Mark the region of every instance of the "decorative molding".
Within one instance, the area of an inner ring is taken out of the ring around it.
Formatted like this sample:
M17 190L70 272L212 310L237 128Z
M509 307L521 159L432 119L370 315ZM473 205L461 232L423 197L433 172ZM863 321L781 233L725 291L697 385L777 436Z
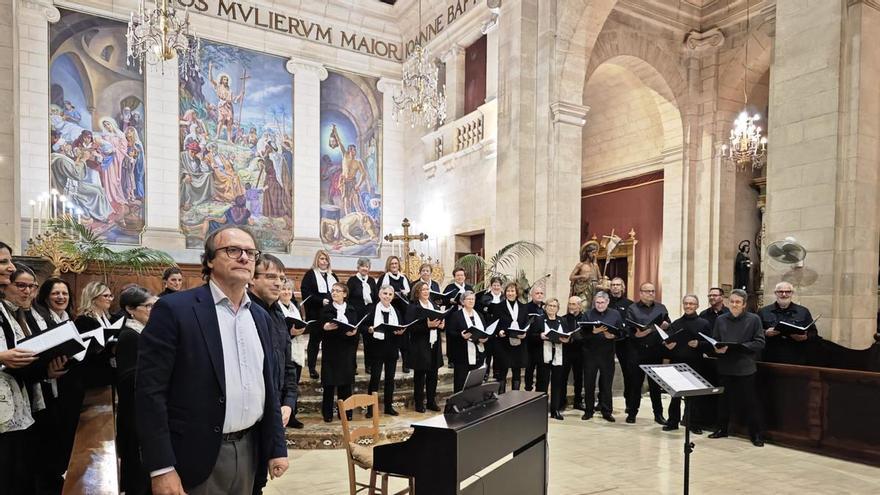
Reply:
M454 44L447 50L441 54L440 58L445 64L449 65L452 60L454 63L456 58L461 57L462 63L465 55L465 48L458 44Z
M42 12L49 23L57 23L60 19L60 12L53 2L53 0L24 0L24 3L39 9L42 9Z
M849 0L847 7L851 7L857 4L862 4L866 6L874 9L880 11L880 1L876 0Z
M776 26L776 4L774 3L764 7L760 11L760 15L763 16L765 23L770 23L770 36L775 36Z
M582 180L582 187L590 187L595 185L622 179L629 177L634 177L658 170L662 170L667 163L681 159L683 151L683 146L677 146L663 149L659 155L643 160L622 165L611 170L601 172L593 174L585 174Z
M324 65L313 61L291 57L286 63L285 67L287 71L294 75L312 74L318 77L319 82L325 80L328 76L328 72Z
M559 122L583 127L586 123L586 116L591 107L582 105L560 101L549 104L552 113L553 123Z
M685 38L685 46L690 50L699 52L718 47L723 44L725 37L722 31L718 27L703 32L695 31L690 31Z
M501 0L486 0L486 6L491 13L491 17L482 23L480 30L482 34L486 35L498 28L500 18Z
M378 91L384 94L389 93L394 94L400 89L402 84L401 80L382 77L377 83L377 87Z

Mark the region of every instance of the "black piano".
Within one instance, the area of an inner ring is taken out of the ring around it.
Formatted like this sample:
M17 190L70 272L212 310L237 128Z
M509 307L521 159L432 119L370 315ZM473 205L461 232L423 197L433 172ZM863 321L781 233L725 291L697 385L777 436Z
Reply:
M538 495L547 493L547 446L548 408L547 395L543 393L520 391L509 391L494 401L463 413L441 415L413 424L414 432L408 441L374 447L374 468L379 471L415 477L415 495L486 495L493 494L516 495Z

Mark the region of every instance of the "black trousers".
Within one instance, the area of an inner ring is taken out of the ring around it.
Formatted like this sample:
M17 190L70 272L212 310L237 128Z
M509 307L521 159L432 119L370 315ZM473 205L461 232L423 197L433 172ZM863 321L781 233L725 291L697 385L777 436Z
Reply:
M751 436L763 433L763 422L761 405L758 399L754 374L743 376L719 375L720 385L726 388L719 401L718 421L720 429L727 431L732 409L736 409L738 419L747 424Z
M372 393L378 391L382 372L384 368L384 375L383 402L386 410L392 407L395 387L395 374L397 363L396 355L395 357L383 359L376 358L371 360L370 365L370 379L368 387L368 393Z
M657 356L639 351L638 344L632 342L627 345L631 348L627 357L628 365L629 384L626 388L625 396L626 402L626 414L634 416L637 414L640 407L641 399L641 392L645 379L645 373L639 368L639 364L659 364L662 360ZM661 388L652 380L648 380L649 394L654 415L662 416L663 412L663 407L661 399Z
M436 405L436 393L438 381L438 369L430 369L428 370L414 370L414 397L415 407L424 407L427 395L427 405Z
M628 393L631 386L630 380L628 379L629 367L629 358L630 352L628 339L615 340L615 353L624 383L624 398L629 397Z
M533 342L529 340L526 344L528 348L529 358L528 365L525 370L524 383L525 381L525 390L531 391L534 388L536 373L542 361L542 347L540 342Z
M512 376L511 381L511 390L520 390L522 373L522 368L516 368L496 367L494 374L495 379L501 384L501 388L502 394L507 388L506 384L507 382L507 376L509 372Z
M560 407L564 410L567 404L567 394L569 374L573 373L574 405L583 401L584 379L584 355L580 348L574 352L570 352L565 356L562 373L563 372Z
M455 362L453 370L453 378L454 392L458 392L462 390L469 372L480 367L482 365L479 363L472 365L465 363Z
M334 407L336 405L334 399L334 393L338 400L344 400L348 398L352 395L353 384L337 385L339 386L328 385L324 385L323 388L322 413L324 420L332 419Z
M550 411L552 414L561 410L563 397L562 393L564 380L564 368L562 365L554 366L548 363L542 363L539 371L539 387L542 385L546 386L545 383L546 378L550 379Z
M317 366L317 362L321 338L319 333L310 333L307 348L307 365L310 371L315 371Z
M34 465L31 461L35 436L29 428L25 430L0 433L0 493L14 495L30 495L35 492Z
M598 396L600 412L604 415L610 415L613 409L612 404L612 389L614 373L614 345L606 344L597 348L589 348L584 350L584 381L586 389L585 400L586 408L585 413L594 414L597 374L599 392Z
M299 389L298 385L296 389L292 394L294 397L294 404L292 408L291 415L291 419L295 418L297 414L299 394ZM302 374L303 368L301 365L294 363L294 367L296 375L296 384L299 385Z

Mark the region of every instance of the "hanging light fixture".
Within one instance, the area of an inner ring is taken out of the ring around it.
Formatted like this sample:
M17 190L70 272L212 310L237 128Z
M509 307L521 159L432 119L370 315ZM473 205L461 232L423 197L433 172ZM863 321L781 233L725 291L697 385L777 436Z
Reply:
M188 9L180 16L169 0L154 0L155 6L149 10L146 5L147 0L138 0L138 12L131 12L126 35L128 65L138 65L139 71L143 71L144 63L151 65L159 65L164 74L164 62L179 57L181 73L186 77L197 64L197 54L200 43L190 32Z
M722 145L722 155L728 160L736 165L739 170L753 169L760 169L765 164L767 149L767 138L762 136L762 128L757 124L760 120L760 115L756 113L753 115L749 113L748 104L748 66L749 60L748 51L750 32L750 5L747 1L747 21L744 68L744 81L743 85L744 101L744 108L735 121L729 137L730 144Z
M400 121L402 116L409 119L410 126L414 128L418 125L424 127L430 127L436 124L442 124L446 117L446 106L445 85L441 89L438 83L438 69L427 49L422 46L421 41L422 17L421 0L419 0L419 32L413 52L404 63L401 90L392 97L394 105L392 116L396 121Z

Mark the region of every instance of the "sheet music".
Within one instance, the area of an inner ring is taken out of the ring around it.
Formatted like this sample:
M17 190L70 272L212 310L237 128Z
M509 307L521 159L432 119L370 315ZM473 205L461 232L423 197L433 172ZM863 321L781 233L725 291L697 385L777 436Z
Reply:
M661 379L676 391L698 390L705 387L693 383L679 371L673 367L653 367L652 369L657 375Z
M654 324L654 326L656 330L661 338L661 339L665 341L669 339L669 335L656 324Z

